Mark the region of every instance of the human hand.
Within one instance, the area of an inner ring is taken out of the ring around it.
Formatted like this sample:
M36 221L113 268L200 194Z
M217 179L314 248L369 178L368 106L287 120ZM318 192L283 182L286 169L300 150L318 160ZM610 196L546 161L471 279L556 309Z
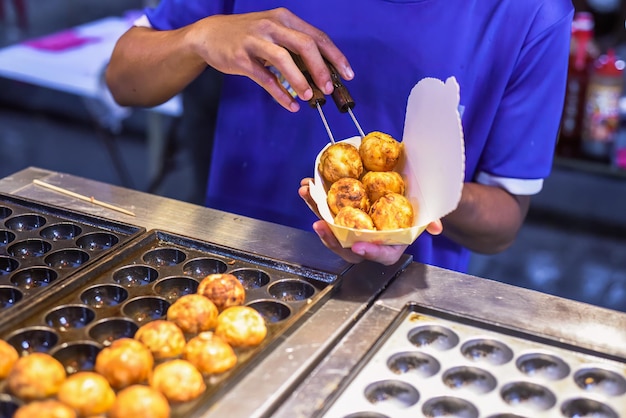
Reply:
M313 225L313 229L317 234L324 245L347 262L354 263L359 263L365 260L373 261L385 265L390 265L395 264L406 251L407 245L386 245L367 242L357 242L353 244L351 248L343 248L333 233L327 222L323 220L318 220ZM316 204L310 195L309 188L309 182L312 178L306 178L301 180L300 187L298 191L299 195L316 214L320 217ZM440 219L432 222L427 226L426 231L434 236L443 233L443 227Z
M353 73L346 58L325 33L307 23L285 8L278 8L272 10L242 14L210 16L189 26L186 35L190 37L192 48L209 65L224 73L249 77L272 95L277 102L287 109L294 112L299 110L299 103L285 90L272 72L267 69L270 65L276 68L283 76L302 100L309 100L313 95L310 85L291 57L290 51L301 56L314 82L325 95L333 92L333 85L324 57L333 65L344 79L349 80L353 78Z

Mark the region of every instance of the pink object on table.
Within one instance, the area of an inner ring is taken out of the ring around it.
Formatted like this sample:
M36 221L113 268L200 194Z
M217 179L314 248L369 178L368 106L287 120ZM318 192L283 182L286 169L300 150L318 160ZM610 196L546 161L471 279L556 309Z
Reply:
M53 34L23 42L24 45L40 50L53 51L57 52L81 46L85 44L92 43L100 41L100 38L91 36L83 36L71 29Z

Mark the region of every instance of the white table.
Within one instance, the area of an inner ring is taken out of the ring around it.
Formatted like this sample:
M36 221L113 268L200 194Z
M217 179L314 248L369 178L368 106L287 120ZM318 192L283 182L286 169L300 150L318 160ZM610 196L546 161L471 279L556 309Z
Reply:
M28 40L0 49L0 77L11 79L80 96L84 101L88 111L101 126L114 132L119 129L122 120L130 115L131 109L118 106L114 101L103 79L104 71L117 40L131 26L134 19L130 13L125 17L108 17L39 38ZM147 130L149 153L149 179L155 178L161 168L165 137L162 127L162 116L179 117L182 113L181 97L177 96L164 104L149 109Z

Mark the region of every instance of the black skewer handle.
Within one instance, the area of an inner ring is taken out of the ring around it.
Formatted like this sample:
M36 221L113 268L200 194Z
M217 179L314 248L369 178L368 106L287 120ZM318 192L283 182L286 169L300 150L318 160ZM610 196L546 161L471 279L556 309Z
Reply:
M342 82L340 77L337 71L334 67L330 62L326 61L326 63L330 71L331 75L331 79L333 83L334 89L332 93L332 97L336 105L340 112L345 113L350 109L354 108L355 103L352 97Z

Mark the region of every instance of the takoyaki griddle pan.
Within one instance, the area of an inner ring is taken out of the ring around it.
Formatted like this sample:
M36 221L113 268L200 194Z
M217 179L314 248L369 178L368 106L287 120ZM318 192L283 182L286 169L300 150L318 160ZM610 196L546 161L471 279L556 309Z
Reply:
M543 338L412 304L408 304L381 336L376 345L363 359L339 389L323 414L323 418L448 417L471 418L553 418L618 418L626 415L626 361Z
M145 232L143 228L49 205L12 195L0 194L0 323L4 322L20 308L24 308L51 288L61 284L69 277L95 262L105 255L118 249Z
M228 372L206 377L207 390L200 398L186 403L173 405L172 417L187 417L202 406L208 406L236 382L237 377L260 361L266 353L308 313L312 312L325 301L340 282L338 275L319 271L269 258L161 231L151 230L128 246L86 269L52 297L34 306L22 318L0 327L0 336L23 353L37 351L48 352L64 364L68 373L84 370L92 370L98 352L117 338L132 337L140 325L152 320L165 318L168 307L182 295L196 292L199 282L209 274L226 272L235 275L246 288L245 304L258 310L267 321L268 335L258 347L235 350L238 357L238 364ZM5 399L4 408L11 408L10 402L19 403L15 398ZM0 411L4 401L0 396Z

